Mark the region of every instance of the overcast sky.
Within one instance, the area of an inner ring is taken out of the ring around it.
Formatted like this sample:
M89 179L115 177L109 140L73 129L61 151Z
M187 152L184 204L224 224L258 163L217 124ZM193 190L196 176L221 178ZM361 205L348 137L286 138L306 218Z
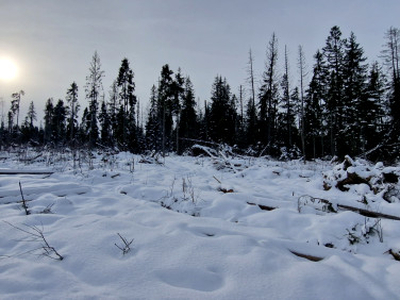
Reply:
M0 57L10 57L19 65L19 76L10 82L0 82L0 96L4 101L4 110L9 111L11 93L23 89L25 93L22 106L24 113L30 101L34 101L39 117L43 116L43 104L48 98L63 99L70 84L76 80L80 91L79 101L82 107L88 106L84 94L85 80L93 53L97 49L105 75L103 83L107 97L111 82L116 78L121 61L124 57L128 58L135 75L136 93L142 103L147 103L152 85L157 83L162 66L168 63L175 72L180 66L183 73L191 77L197 97L202 101L209 99L212 84L216 75L225 76L233 91L237 93L241 84L246 85L246 66L250 47L254 53L256 76L260 79L264 67L266 47L274 31L277 35L279 46L279 66L283 66L283 49L286 44L289 51L292 86L297 84L296 62L298 45L303 45L307 63L310 70L316 50L322 48L332 26L339 25L345 38L353 31L370 61L377 60L383 44L385 31L391 26L400 27L400 1L395 0L221 0L35 0L0 0Z

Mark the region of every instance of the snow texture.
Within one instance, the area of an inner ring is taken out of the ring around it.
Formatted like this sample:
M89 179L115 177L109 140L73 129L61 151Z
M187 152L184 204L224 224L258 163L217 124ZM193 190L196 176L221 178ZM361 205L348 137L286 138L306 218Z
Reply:
M1 154L7 157L0 165L0 169L14 171L16 175L0 175L0 299L364 299L400 299L400 263L387 252L400 250L400 221L384 219L378 221L350 211L327 212L315 199L326 199L335 204L359 205L374 210L400 216L400 203L383 201L381 193L375 193L363 184L351 186L346 193L334 187L328 190L323 189L324 180L332 180L338 172L343 175L345 171L327 162L302 163L297 161L279 162L263 158L223 157L225 168L215 157L166 157L163 164L140 164L140 157L126 153L111 155L98 154L74 168L69 153L28 164L20 163L16 154ZM33 225L42 230L49 244L65 258L59 262L44 255L41 240L35 240L9 224L29 231ZM124 254L115 244L122 245L119 235L132 242L130 251ZM30 171L54 171L53 175L39 175L19 174L17 170ZM31 214L27 216L22 208L19 181ZM358 169L359 173L367 172L366 163L358 162L352 168ZM382 165L370 166L370 172L378 174L384 169ZM304 255L322 259L318 261L307 259ZM368 203L361 203L360 199L368 199ZM277 208L272 210L261 209L262 207ZM397 167L386 171L397 172ZM382 240L377 229L381 230Z

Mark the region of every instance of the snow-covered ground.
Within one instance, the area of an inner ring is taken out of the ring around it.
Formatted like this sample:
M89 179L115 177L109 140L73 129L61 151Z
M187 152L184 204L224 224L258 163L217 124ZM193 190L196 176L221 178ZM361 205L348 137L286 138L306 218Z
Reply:
M18 161L16 154L1 153L0 170L55 171L52 175L9 174L0 176L0 299L364 299L400 299L400 264L388 251L397 252L400 248L400 220L366 218L355 212L340 210L336 213L330 213L322 199L330 201L336 210L336 204L350 205L400 217L400 202L389 203L382 199L382 193L373 193L367 184L352 185L347 193L339 190L333 185L336 174L344 172L325 162L311 163L270 161L264 158L245 158L227 159L226 163L207 157L166 157L162 164L140 163L141 157L126 153L115 155L97 155L92 158L83 157L74 166L68 154L44 154L30 163ZM32 234L42 233L50 246L63 256L62 261L47 247L48 253L44 256L43 241ZM22 207L19 181L30 213L26 215ZM384 166L378 165L367 168L358 167L359 171L379 172ZM133 241L127 250L122 238L128 243Z

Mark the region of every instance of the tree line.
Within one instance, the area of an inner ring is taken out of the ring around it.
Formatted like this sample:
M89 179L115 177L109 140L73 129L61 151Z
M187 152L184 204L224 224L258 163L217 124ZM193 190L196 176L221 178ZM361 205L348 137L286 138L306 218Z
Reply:
M325 42L325 46L314 53L312 71L308 73L302 46L298 48L296 69L299 75L299 82L291 83L287 46L281 55L278 50L278 38L273 33L267 45L265 65L259 88L254 73L254 56L249 50L247 69L248 81L245 87L241 86L238 95L233 92L225 77L217 75L211 87L211 98L201 103L196 100L195 91L189 76L182 74L180 69L172 71L167 63L162 67L158 81L151 88L146 122L142 122L140 116L140 104L135 94L134 73L128 58L122 60L117 77L114 81L106 98L102 82L104 75L98 53L94 52L84 88L88 106L84 108L80 121L79 112L78 85L74 82L70 84L64 99L48 99L45 107L43 125L36 126L37 117L33 101L29 106L28 112L23 122L19 121L19 108L23 91L12 94L11 106L7 116L7 124L2 120L0 134L2 147L22 145L97 149L101 148L140 153L148 151L185 153L194 143L210 143L232 146L238 151L252 155L267 155L280 158L299 158L311 159L349 155L362 156L372 160L396 160L400 149L400 79L399 64L400 30L392 27L386 31L381 63L375 62L368 64L363 49L352 32L348 38L344 38L339 27L333 26ZM278 61L282 55L283 68L279 68Z

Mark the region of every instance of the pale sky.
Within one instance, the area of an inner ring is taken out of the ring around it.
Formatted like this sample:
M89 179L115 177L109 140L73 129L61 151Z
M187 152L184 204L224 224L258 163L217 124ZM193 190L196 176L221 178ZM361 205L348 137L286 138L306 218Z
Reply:
M279 43L279 66L283 66L284 45L288 45L292 86L297 85L297 53L299 45L303 45L309 72L314 62L312 58L316 51L324 46L331 27L338 24L346 38L353 31L370 62L378 59L384 41L384 35L389 26L400 27L400 1L395 0L247 0L31 0L0 0L0 58L9 57L18 65L19 75L12 81L0 81L0 96L4 102L4 115L10 108L11 93L21 90L25 90L20 120L24 118L29 102L34 101L39 117L43 116L44 103L48 98L65 99L66 91L74 80L79 86L79 99L82 109L87 106L84 93L85 80L94 51L98 51L105 74L103 81L106 97L112 82L117 76L121 61L124 57L128 58L135 74L136 92L144 108L147 104L151 86L157 82L162 66L168 63L174 72L180 67L184 75L189 75L194 85L196 95L202 102L209 99L213 80L217 74L226 77L234 93L238 93L239 85L246 85L248 52L251 47L255 60L255 74L259 80L264 69L266 47L274 31Z

